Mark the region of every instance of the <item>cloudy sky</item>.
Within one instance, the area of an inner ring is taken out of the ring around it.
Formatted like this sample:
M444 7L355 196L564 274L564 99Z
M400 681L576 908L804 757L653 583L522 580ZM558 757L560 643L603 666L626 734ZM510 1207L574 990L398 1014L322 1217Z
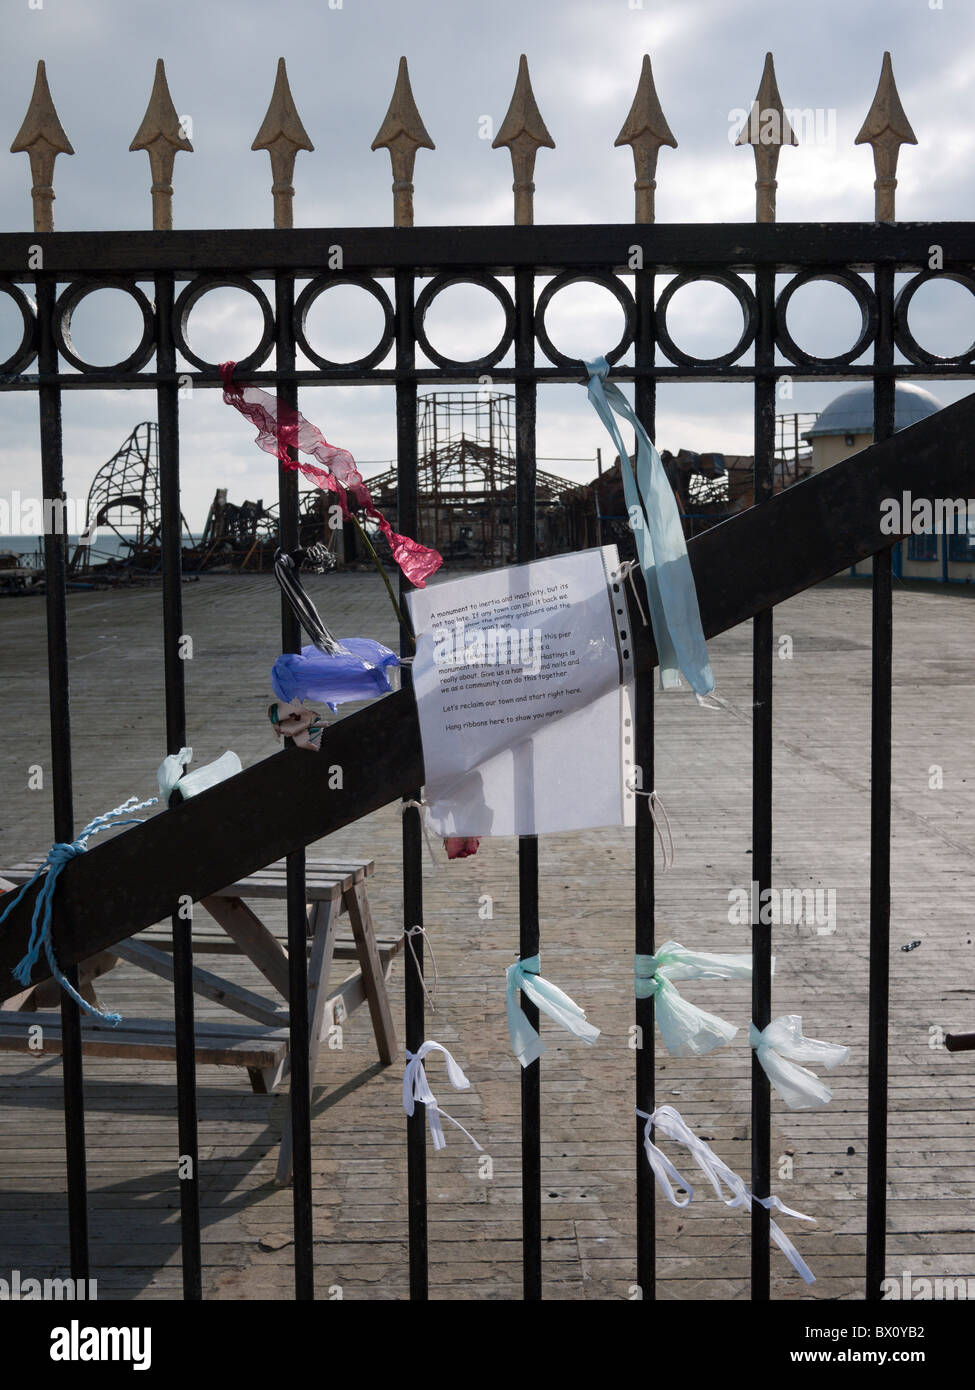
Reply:
M415 179L417 224L502 224L511 220L510 159L483 135L499 127L510 98L520 52L527 53L537 102L558 148L538 153L535 210L538 223L625 222L633 217L632 156L612 145L631 103L644 52L652 58L659 97L680 148L660 152L657 203L659 222L750 221L754 216L754 159L729 139L736 113L751 105L767 48L772 50L785 107L821 112L804 145L784 151L779 166L778 220L870 220L873 210L871 151L852 144L874 95L884 49L890 49L901 97L920 144L902 148L896 209L905 221L975 218L972 169L975 122L967 101L975 75L975 6L959 0L820 0L815 6L746 0L406 0L288 0L275 6L230 0L4 0L0 148L6 151L26 111L38 58L45 58L53 99L76 154L57 160L55 217L58 230L132 229L150 226L148 158L127 149L145 110L157 57L164 58L176 109L191 121L195 153L176 156L175 221L180 228L271 225L269 156L249 149L269 100L278 56L285 56L295 101L316 150L297 157L295 224L331 228L389 225L391 209L389 154L369 149L387 107L400 55L406 54L418 107L437 149L419 152ZM248 427L211 392L199 392L183 407L184 509L194 527L201 523L216 485L229 486L231 500L276 495L273 464L252 445ZM658 446L751 453L750 387L676 385L660 389ZM96 468L154 407L151 392L73 393L64 397L67 493L83 499ZM395 424L391 395L383 389L307 390L301 406L332 441L352 450L368 475L394 456ZM579 479L593 476L595 448L608 446L579 386L543 390L538 417L541 467ZM556 298L548 326L558 346L571 356L596 356L619 337L618 312L581 286ZM675 298L671 332L693 352L722 351L738 337L740 314L719 287L698 287ZM935 351L958 352L975 338L975 304L960 286L942 285L917 296L911 322L918 339ZM496 315L476 289L446 294L428 323L433 342L463 358L487 349L496 337ZM231 290L202 303L189 324L195 349L211 361L244 356L253 344L254 316ZM27 395L6 392L0 499L38 487L36 406ZM849 295L826 287L793 301L792 335L815 351L836 352L849 344L857 328ZM131 306L109 290L83 304L72 327L75 345L93 361L113 361L127 353L134 329ZM329 293L309 325L326 355L355 358L375 342L375 318L352 290ZM0 153L2 228L30 228L28 158ZM839 388L799 382L782 410L820 410ZM7 356L17 335L10 301L0 296L0 354ZM927 383L947 403L969 388Z

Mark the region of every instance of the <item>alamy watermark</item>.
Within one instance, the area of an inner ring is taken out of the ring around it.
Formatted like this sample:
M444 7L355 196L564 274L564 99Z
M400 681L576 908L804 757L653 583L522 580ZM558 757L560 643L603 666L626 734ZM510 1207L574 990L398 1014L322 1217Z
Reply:
M881 512L880 529L882 534L890 535L955 534L964 535L975 529L975 499L953 498L914 498L909 491L904 491L900 498L889 497L882 500L880 506Z
M731 144L738 142L747 130L746 141L753 144L781 145L786 131L791 129L800 145L823 145L835 151L837 139L837 108L785 108L781 111L772 107L760 109L756 101L750 109L734 108L728 111L728 139Z
M8 499L0 496L0 535L61 535L78 534L85 544L97 537L98 526L93 522L89 527L87 515L87 500L72 498L41 498L23 495L15 488Z
M460 619L450 627L440 627L433 630L435 663L440 670L476 665L519 667L524 674L536 676L540 673L542 654L542 629L502 627L470 628Z
M940 1301L945 1300L975 1300L975 1278L962 1276L930 1278L913 1276L910 1271L902 1271L900 1278L888 1277L881 1281L882 1299L887 1300Z
M19 1269L12 1269L8 1278L0 1276L0 1301L29 1301L33 1300L56 1301L97 1300L97 1279L47 1278L23 1277Z
M833 934L836 929L836 889L769 888L761 890L758 881L752 881L748 888L741 886L730 889L728 895L728 921L733 925L814 925L819 935Z

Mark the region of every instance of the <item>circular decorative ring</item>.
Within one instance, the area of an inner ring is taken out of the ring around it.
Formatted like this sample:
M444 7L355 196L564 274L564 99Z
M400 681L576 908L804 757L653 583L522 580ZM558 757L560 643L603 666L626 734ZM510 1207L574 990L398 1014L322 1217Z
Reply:
M450 370L459 369L473 373L485 371L494 366L504 357L514 341L515 311L512 299L505 287L495 277L488 275L466 274L461 272L440 274L426 285L419 295L414 311L414 331L417 342L424 354L440 367ZM437 296L445 289L455 284L472 284L489 292L501 306L505 319L505 326L501 339L494 349L480 358L471 360L456 360L444 356L431 346L425 330L425 318Z
M270 355L274 345L275 328L274 315L266 295L254 282L243 277L229 275L218 278L199 277L189 282L177 298L174 308L174 338L179 352L200 370L211 372L216 371L219 364L206 361L192 351L187 344L187 324L193 308L210 291L221 288L236 288L251 296L257 303L262 315L263 325L261 338L255 350L237 362L237 369L244 372L260 367Z
M566 271L556 276L544 286L538 298L535 314L534 331L542 350L552 363L561 368L575 371L586 367L582 359L569 358L554 347L545 327L545 316L550 302L559 291L574 283L591 283L608 290L620 305L624 315L624 331L615 347L602 354L611 367L621 358L633 342L636 330L635 302L627 286L617 278L594 273Z
M878 306L873 289L859 276L851 272L810 268L799 273L783 288L776 301L776 343L779 349L794 365L839 366L849 364L862 354L875 338L878 324ZM793 295L801 286L818 281L827 281L841 286L852 295L861 312L861 325L858 338L850 349L834 356L820 357L807 353L796 344L787 327L787 308Z
M23 323L23 332L19 346L7 360L0 364L0 376L17 375L27 367L36 355L38 331L36 304L18 285L8 281L0 281L0 292L7 294L14 302L20 312Z
M104 277L95 282L72 282L57 300L54 319L54 331L59 352L80 372L92 376L138 371L149 362L155 350L155 307L135 282L123 277ZM79 304L89 295L102 289L116 289L130 296L140 310L143 325L141 339L134 351L127 358L112 364L97 366L89 363L77 355L70 336L71 320Z
M300 348L319 368L326 369L364 370L373 367L385 357L393 346L395 338L395 315L388 297L381 286L367 276L351 273L320 276L304 288L298 298L295 308L295 337ZM306 319L314 303L331 285L355 285L370 294L379 304L385 320L380 341L371 352L360 358L345 362L335 361L322 357L310 347L306 334Z
M908 323L908 310L915 293L924 284L933 280L949 280L964 286L975 296L975 279L961 272L926 270L913 278L897 293L894 306L894 336L897 347L913 364L950 365L968 365L975 359L975 342L961 354L950 356L940 356L930 352L918 343L911 332Z
M753 293L748 285L737 277L719 271L709 272L684 272L670 281L661 294L655 310L656 337L667 358L678 365L715 367L731 365L753 342L757 332L757 304ZM712 358L701 358L685 352L674 343L667 326L667 312L670 302L678 291L688 285L702 282L712 282L727 288L737 301L743 313L743 331L736 345L728 352Z

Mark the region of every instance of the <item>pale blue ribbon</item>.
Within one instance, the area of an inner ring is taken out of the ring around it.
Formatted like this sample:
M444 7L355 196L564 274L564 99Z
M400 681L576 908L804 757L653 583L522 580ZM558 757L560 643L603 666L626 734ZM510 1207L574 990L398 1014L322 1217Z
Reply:
M644 1121L644 1149L658 1185L668 1201L677 1208L687 1207L693 1199L693 1188L652 1140L651 1135L655 1129L685 1147L711 1184L718 1197L730 1208L743 1207L750 1211L753 1201L766 1208L803 1221L815 1223L813 1218L788 1207L777 1197L758 1198L747 1187L743 1180L718 1157L705 1141L696 1136L673 1106L659 1106L651 1115L637 1108L635 1114ZM815 1277L792 1242L775 1221L769 1221L770 1237L807 1285L815 1282ZM687 1191L684 1202L677 1199L673 1183Z
M711 694L715 685L701 623L696 587L674 493L656 449L619 387L606 379L610 369L605 357L585 364L589 376L588 393L592 405L609 432L619 454L624 493L646 589L663 688L671 689L680 686L679 672L683 673L699 699ZM634 429L637 443L636 478L630 465L629 454L612 411L624 418Z
M654 955L636 954L635 959L635 997L640 998L653 997L655 1001L655 1018L667 1051L676 1056L700 1056L731 1041L738 1031L737 1027L687 1001L671 982L675 979L714 978L729 979L752 979L752 954L721 955L690 950L673 941L666 941Z
M775 1019L760 1032L752 1022L749 1032L749 1040L759 1062L776 1092L790 1109L801 1110L816 1108L828 1104L833 1093L813 1072L798 1064L802 1062L818 1063L830 1069L845 1062L850 1056L849 1047L803 1037L801 1016L787 1015Z
M540 957L536 955L516 962L506 970L506 1006L509 1035L514 1053L523 1068L535 1061L545 1049L537 1030L529 1023L518 1001L519 991L553 1020L582 1041L590 1045L598 1038L600 1030L587 1023L584 1011L565 993L549 981L540 976Z
M121 1014L102 1012L85 1000L62 974L55 957L51 937L53 898L59 875L66 864L86 851L88 839L111 825L114 819L131 811L144 809L156 803L157 797L141 802L133 797L122 805L92 820L72 842L56 842L48 852L43 863L12 899L0 916L0 925L34 883L43 877L43 883L36 897L27 951L22 959L13 969L13 977L24 986L29 985L33 969L43 948L52 975L67 994L83 1009L94 1017L115 1027L121 1023ZM118 826L143 823L136 817L115 822Z

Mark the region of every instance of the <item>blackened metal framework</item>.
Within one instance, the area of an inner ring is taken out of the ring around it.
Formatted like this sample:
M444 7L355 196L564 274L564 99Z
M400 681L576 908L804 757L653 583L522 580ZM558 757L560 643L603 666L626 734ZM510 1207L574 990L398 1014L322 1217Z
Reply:
M61 398L64 390L150 388L157 390L164 577L164 660L168 751L185 743L186 711L178 644L181 631L178 389L189 374L196 390L220 387L216 365L196 356L187 340L187 316L211 289L232 284L257 301L264 322L260 344L238 367L238 378L267 383L293 404L306 385L387 383L396 387L399 529L411 534L417 522L417 392L424 384L467 384L488 370L496 382L514 382L518 559L532 558L535 532L535 426L538 387L583 379L583 363L560 354L545 329L545 310L559 289L581 280L605 287L623 307L625 328L619 344L603 346L619 380L634 383L637 413L653 436L657 381L754 382L755 507L691 540L690 552L708 636L753 618L753 873L761 892L772 885L772 608L776 603L873 553L868 1154L866 1294L879 1299L885 1259L891 745L891 537L880 533L880 501L909 486L915 495L952 496L968 487L975 402L970 398L893 437L895 379L974 377L975 349L940 359L914 341L906 317L910 298L927 279L952 278L974 291L975 228L967 223L424 228L1 235L0 288L21 309L24 339L0 371L0 389L37 393L44 497L63 496ZM197 899L282 854L288 855L296 1297L313 1297L310 1117L304 948L303 845L423 786L423 769L413 696L405 689L330 730L333 760L358 765L354 788L331 791L317 762L288 750L74 860L64 871L55 902L54 945L65 966L166 916L173 916L180 1154L193 1157L192 1178L181 1183L184 1295L202 1296L190 926L176 911L179 894ZM776 385L783 375L796 380L869 378L874 386L874 446L773 498ZM46 537L46 563L55 839L71 840L74 830L63 546ZM460 281L482 286L502 305L506 329L494 351L471 361L447 360L428 343L422 319L440 290ZM307 308L333 284L358 284L381 304L385 325L377 347L353 364L329 362L305 338ZM89 1276L81 1035L76 1007L62 1003L69 1222L73 1277ZM726 286L742 306L743 332L735 348L709 360L679 349L667 328L667 306L680 285L704 279ZM798 286L819 279L843 284L861 306L861 333L848 353L814 358L793 342L786 320L787 301ZM79 359L70 341L70 313L87 294L105 286L128 291L143 313L142 341L124 361L97 369ZM540 1063L522 1071L524 1293L535 1300L542 1294ZM411 1297L428 1295L424 1119L418 1110L407 1124ZM635 834L635 949L650 954L654 948L652 827L645 797L640 799ZM636 1274L644 1299L655 1294L654 1192L637 1122ZM653 645L634 621L637 669L636 760L653 787ZM768 1082L757 1064L752 1073L752 1191L770 1193L770 1103ZM519 864L521 956L539 951L538 844L523 839ZM404 929L423 921L420 825L404 816ZM636 1103L645 1112L654 1109L653 1001L634 1004L644 1046L636 1051ZM771 930L755 926L752 1019L761 1029L771 1018ZM32 901L13 912L0 942L0 999L13 992L9 971L25 949ZM752 1297L769 1298L769 1212L756 1204L752 1216ZM280 470L281 544L296 545L299 512L296 473ZM407 973L407 1046L414 1050L424 1036L423 996L416 972ZM335 244L342 246L344 271L321 273ZM282 638L293 649L299 634L285 609ZM931 245L940 246L942 271L928 270ZM895 274L913 277L895 296ZM416 366L418 345L434 366ZM298 350L316 365L297 369ZM678 276L657 294L661 274Z

